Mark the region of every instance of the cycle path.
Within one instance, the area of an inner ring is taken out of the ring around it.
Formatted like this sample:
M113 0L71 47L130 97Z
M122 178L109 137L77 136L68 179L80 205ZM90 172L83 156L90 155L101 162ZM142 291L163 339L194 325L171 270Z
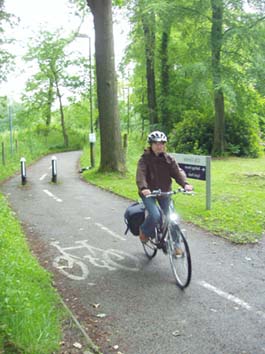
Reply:
M123 221L123 214L130 201L100 189L84 182L78 172L80 152L57 153L58 184L51 184L51 156L45 157L27 169L27 185L22 187L20 176L15 176L1 186L17 216L26 226L29 233L43 244L43 255L47 268L55 273L56 286L63 290L66 302L71 298L75 302L80 322L84 321L84 327L101 347L103 353L144 354L259 354L265 352L265 304L264 241L256 245L249 246L237 246L188 224L182 226L186 229L191 250L193 266L193 277L188 289L181 291L175 285L168 259L161 251L152 261L148 261L143 252L142 246L136 237L131 235L124 236L125 225ZM192 198L188 198L186 203L192 203Z

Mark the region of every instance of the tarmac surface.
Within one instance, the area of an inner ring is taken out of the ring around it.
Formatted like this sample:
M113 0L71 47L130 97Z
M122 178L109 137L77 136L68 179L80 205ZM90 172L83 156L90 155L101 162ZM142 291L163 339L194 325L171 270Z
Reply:
M184 292L176 287L170 266L168 257L161 252L151 261L147 259L138 238L132 235L124 236L125 227L123 216L126 207L133 202L84 182L78 172L80 152L57 153L57 184L51 183L51 156L44 157L33 165L27 168L27 184L22 187L20 175L15 176L1 186L2 192L7 195L10 204L25 228L31 248L42 265L54 274L54 284L58 289L65 303L85 333L105 354L117 353L124 354L265 354L265 244L264 240L254 245L239 246L217 237L189 224L182 223L182 227L186 229L192 257L193 273L190 285ZM89 353L80 348L79 353ZM192 198L188 198L187 202L192 203ZM97 352L92 347L91 352Z

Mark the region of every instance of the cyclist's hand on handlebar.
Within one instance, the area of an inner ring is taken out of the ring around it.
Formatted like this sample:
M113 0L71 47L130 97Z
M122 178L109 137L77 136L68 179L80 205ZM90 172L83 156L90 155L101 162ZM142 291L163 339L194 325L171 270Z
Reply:
M193 186L189 184L185 184L184 188L185 192L192 192L193 190Z
M149 189L143 189L141 192L143 196L146 196L152 193L151 192Z

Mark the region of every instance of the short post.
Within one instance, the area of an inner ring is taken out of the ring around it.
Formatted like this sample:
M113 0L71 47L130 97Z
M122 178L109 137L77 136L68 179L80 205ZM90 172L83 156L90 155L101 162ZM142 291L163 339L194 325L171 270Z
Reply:
M55 183L57 182L57 158L54 156L53 156L51 161L52 165L52 182Z
M206 208L207 210L211 210L211 158L210 156L206 156Z
M91 167L92 169L95 165L94 152L94 145L96 141L96 135L95 133L91 133L89 134L90 150L90 157Z
M23 156L20 160L21 168L21 177L22 185L25 185L26 183L26 160Z

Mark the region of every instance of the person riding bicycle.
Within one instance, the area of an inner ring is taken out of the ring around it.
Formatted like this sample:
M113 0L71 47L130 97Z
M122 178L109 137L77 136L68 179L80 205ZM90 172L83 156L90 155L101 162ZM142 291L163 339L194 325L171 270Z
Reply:
M140 227L140 235L139 235L141 242L147 242L149 238L154 236L155 228L160 222L160 213L156 202L157 200L162 210L167 214L170 203L170 197L147 198L151 191L160 189L163 192L171 191L172 179L173 179L182 187L187 191L192 191L193 187L187 182L185 173L179 166L174 158L164 151L167 140L167 136L162 131L153 131L148 136L149 147L145 149L138 162L136 176L136 182L139 194L144 204L148 214L144 222ZM176 239L176 255L182 254L182 250L179 248Z

